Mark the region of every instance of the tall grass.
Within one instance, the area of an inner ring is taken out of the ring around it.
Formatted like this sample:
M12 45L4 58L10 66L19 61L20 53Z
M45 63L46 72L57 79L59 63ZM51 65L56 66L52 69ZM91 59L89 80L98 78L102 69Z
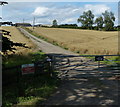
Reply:
M7 107L15 105L34 105L34 106L38 104L39 102L39 104L43 101L54 92L55 88L56 89L58 85L58 80L56 80L49 76L44 75L40 76L36 76L36 77L33 75L26 75L21 77L18 83L17 82L3 87L3 107Z
M55 79L54 79L49 75L43 74L39 75L29 74L25 75L21 75L21 68L15 68L17 69L12 70L14 69L3 70L3 83L8 83L3 85L3 97L2 95L3 103L3 107L10 107L14 105L33 105L40 104L40 102L46 99L56 88L58 86L59 80ZM43 60L47 57L46 56L43 52L33 52L35 53L30 53L27 55L22 55L24 54L18 55L16 54L8 56L5 58L4 56L4 60L3 62L4 66L3 68L16 66L17 65L27 64L32 63L36 61Z

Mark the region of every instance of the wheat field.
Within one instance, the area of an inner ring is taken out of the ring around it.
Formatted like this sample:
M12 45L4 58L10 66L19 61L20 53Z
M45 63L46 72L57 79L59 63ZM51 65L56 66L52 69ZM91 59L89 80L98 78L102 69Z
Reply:
M30 52L33 52L36 47L36 45L32 43L30 39L27 38L22 34L21 33L17 28L12 26L13 27L9 26L2 26L2 30L3 29L7 31L9 31L11 36L7 36L11 41L19 43L23 43L26 44L27 47L28 47L30 48L19 47L14 47L16 48L15 53L20 54L26 54ZM8 53L11 54L11 52Z
M89 30L73 29L56 28L48 28L39 27L34 29L34 31L38 34L43 36L49 39L50 40L56 41L60 46L65 47L72 51L77 52L81 54L112 54L117 54L118 52L118 32L116 31L109 32L103 31L95 31ZM28 28L32 30L32 27L30 27Z

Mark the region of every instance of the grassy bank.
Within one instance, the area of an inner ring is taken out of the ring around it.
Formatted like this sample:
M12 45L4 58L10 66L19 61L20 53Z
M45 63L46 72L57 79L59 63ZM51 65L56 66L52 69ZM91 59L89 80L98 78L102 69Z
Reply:
M2 97L3 103L3 107L10 107L14 105L31 105L33 106L41 104L42 100L43 101L53 93L57 87L58 83L58 80L56 80L52 78L49 76L44 75L35 77L32 75L28 75L26 76L22 76L19 81L19 83L10 83L10 85L4 86L3 89L3 99Z
M2 61L3 59L3 66L6 67L10 67L19 65L24 64L32 63L33 61L37 61L41 59L41 60L45 58L46 57L44 53L40 51L39 52L35 52L26 54L20 53L22 54L13 54L3 57Z
M34 106L38 105L54 92L54 91L57 87L59 83L59 80L55 79L54 79L49 75L44 74L36 75L33 74L21 75L21 68L19 68L15 69L3 70L3 82L7 82L7 84L3 85L3 99L2 97L3 103L3 107L10 107L14 105L30 105ZM33 63L34 61L43 60L47 57L46 56L44 53L40 52L36 52L34 53L30 53L27 55L16 55L16 54L8 56L9 57L3 58L3 62L4 66L3 69L7 67L17 66L19 65Z

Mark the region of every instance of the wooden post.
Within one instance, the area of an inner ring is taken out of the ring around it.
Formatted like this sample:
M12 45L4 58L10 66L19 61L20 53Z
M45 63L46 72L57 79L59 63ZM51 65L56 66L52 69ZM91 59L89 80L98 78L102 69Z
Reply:
M52 71L56 70L55 69L54 66L55 62L55 58L56 57L52 56Z
M52 56L51 69L51 76L55 75L53 73L55 69L54 67L55 63L55 56Z
M18 93L19 96L18 97L20 96L20 71L19 71L21 66L19 67L17 67L16 71L17 69L17 81Z

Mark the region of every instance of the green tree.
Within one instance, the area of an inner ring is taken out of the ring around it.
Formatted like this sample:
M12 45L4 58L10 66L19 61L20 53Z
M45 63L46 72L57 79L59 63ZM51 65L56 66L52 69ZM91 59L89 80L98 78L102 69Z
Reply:
M56 27L57 25L57 20L53 20L53 27Z
M77 23L81 22L82 23L82 27L92 29L92 25L94 24L93 18L94 20L94 15L91 10L86 11L88 12L83 12L83 15L80 16L77 21L79 22Z
M98 16L100 17L96 18L95 22L97 25L97 29L101 29L102 28L104 23L103 18L102 16Z
M105 30L108 31L114 30L114 24L115 18L114 13L106 11L103 13L102 14L104 18Z

